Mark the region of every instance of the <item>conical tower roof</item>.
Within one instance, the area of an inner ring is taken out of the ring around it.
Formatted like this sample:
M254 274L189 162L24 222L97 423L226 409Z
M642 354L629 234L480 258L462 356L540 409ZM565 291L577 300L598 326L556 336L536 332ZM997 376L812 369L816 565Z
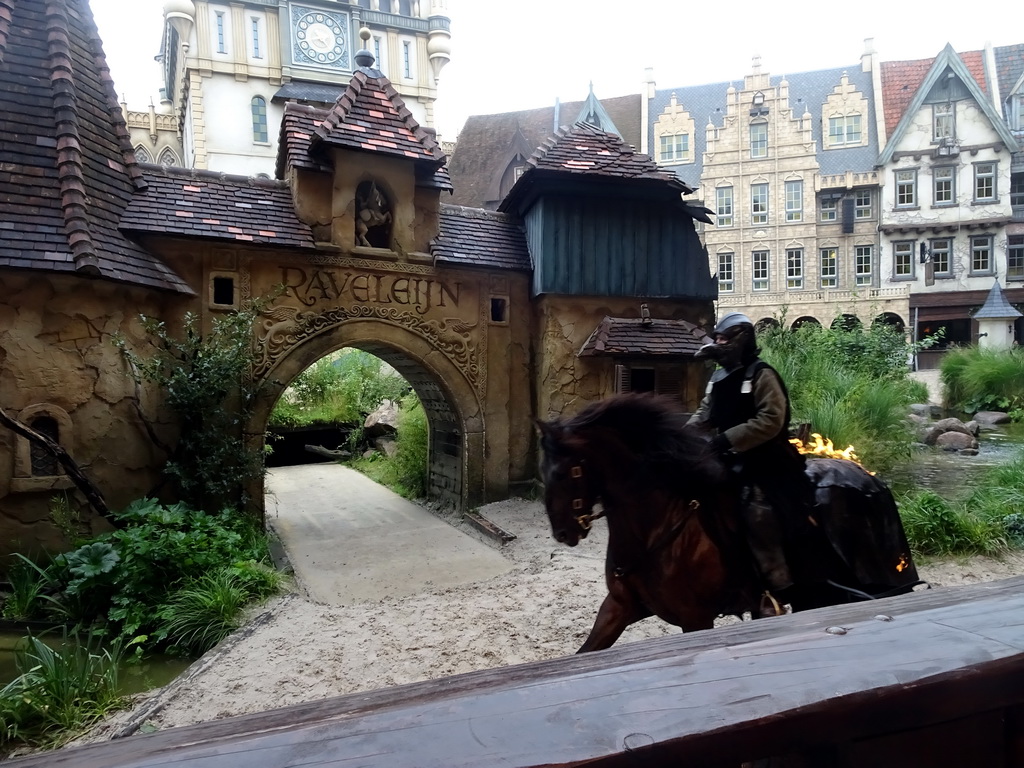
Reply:
M1022 316L1022 313L1010 304L997 280L992 287L983 306L973 315L973 319L1014 319Z
M0 171L0 265L10 268L72 273L191 293L186 283L160 260L120 233L119 219L135 193L145 188L118 102L88 0L0 0L0 133L5 147Z

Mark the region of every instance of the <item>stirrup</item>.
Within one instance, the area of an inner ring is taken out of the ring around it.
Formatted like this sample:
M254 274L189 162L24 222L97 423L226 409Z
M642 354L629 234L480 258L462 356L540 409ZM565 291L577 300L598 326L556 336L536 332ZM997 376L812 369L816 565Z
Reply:
M776 616L783 615L785 610L775 597L766 589L761 597L759 610L762 617L774 614Z

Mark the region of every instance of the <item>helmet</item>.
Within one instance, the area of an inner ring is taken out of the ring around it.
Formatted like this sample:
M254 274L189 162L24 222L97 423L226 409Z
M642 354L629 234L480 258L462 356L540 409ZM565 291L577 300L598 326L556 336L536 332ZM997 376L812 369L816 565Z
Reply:
M745 324L753 327L753 324L747 316L738 312L730 312L723 316L714 327L713 334L724 334L729 330L741 325Z

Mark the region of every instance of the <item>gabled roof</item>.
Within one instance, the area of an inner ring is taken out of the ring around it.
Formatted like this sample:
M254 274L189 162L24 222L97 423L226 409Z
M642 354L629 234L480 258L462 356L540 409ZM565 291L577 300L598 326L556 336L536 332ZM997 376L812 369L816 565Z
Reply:
M1001 99L1005 100L1014 93L1024 90L1024 44L1018 44L1007 46L1000 46L993 49L996 73L996 78Z
M519 220L507 214L443 204L441 208L440 225L440 234L431 244L431 253L437 262L457 266L474 266L529 271L532 267L524 232Z
M583 100L541 108L495 114L470 116L459 134L454 153L449 164L454 189L452 203L474 207L497 204L501 199L500 182L507 167L517 154L521 154L524 160L561 127L574 120L583 108ZM639 147L641 143L641 95L632 95L603 99L599 102L619 130L626 144ZM528 148L524 153L513 138L517 133L521 134Z
M973 319L1014 319L1022 316L1022 313L1012 306L1008 301L997 280L990 291L983 306L973 315Z
M887 164L931 90L948 68L959 78L1001 139L1012 152L1017 150L1017 144L1000 115L996 112L986 94L983 86L985 82L984 69L981 65L980 52L958 55L948 43L934 60L921 60L914 62L889 62L883 65L883 97L892 95L892 100L884 105L887 120L894 114L899 115L895 129L888 133L889 139L879 158L879 164ZM966 62L975 60L976 53L980 70L976 76ZM915 87L914 83L919 72L927 63L927 72ZM906 94L912 94L904 106Z
M433 137L418 124L389 80L377 70L361 66L355 72L347 88L314 131L310 146L314 152L321 144L412 159L440 166L445 162L445 155Z
M578 357L606 355L682 356L692 356L706 343L711 342L705 331L697 326L684 320L625 318L605 316L580 349Z
M188 285L161 260L124 236L117 225L133 194L146 187L136 160L87 0L0 0L0 133L3 137L4 163L0 171L0 267L79 274L192 294Z
M286 182L222 174L218 172L177 168L167 168L147 164L143 166L147 190L134 196L121 221L122 229L141 233L201 238L279 247L314 248L314 240L310 227L296 218L290 188Z
M575 121L577 123L586 123L602 131L615 134L621 139L622 135L600 102L596 97L591 82L589 93Z

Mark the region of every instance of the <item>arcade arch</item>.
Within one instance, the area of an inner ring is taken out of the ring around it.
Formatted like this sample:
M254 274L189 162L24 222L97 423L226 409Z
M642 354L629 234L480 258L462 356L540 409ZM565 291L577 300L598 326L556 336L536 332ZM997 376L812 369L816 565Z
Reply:
M483 502L484 472L484 414L475 391L462 372L443 354L425 339L409 331L376 319L351 319L305 340L286 351L262 377L263 384L248 431L254 440L262 440L273 406L291 382L304 370L324 356L346 347L357 348L384 360L403 376L417 394L427 415L429 435L427 496L444 505L463 510Z
M872 326L883 325L889 325L901 333L906 331L906 326L903 320L898 314L890 312L883 312L875 317L872 322Z
M821 323L815 318L811 316L802 316L793 321L791 328L792 330L796 330L803 326L808 324L821 325Z

